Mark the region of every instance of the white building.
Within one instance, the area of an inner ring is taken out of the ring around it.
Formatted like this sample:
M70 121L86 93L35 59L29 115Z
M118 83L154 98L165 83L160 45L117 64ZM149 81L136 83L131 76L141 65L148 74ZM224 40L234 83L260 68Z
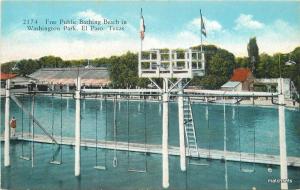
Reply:
M229 81L227 82L223 85L221 86L221 90L228 91L242 91L242 83L237 81Z

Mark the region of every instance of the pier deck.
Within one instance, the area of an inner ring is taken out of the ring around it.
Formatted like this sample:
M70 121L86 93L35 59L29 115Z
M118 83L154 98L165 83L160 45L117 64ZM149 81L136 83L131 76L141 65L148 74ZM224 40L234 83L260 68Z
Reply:
M145 149L145 145L140 143L129 143L129 146L127 142L123 142L117 141L116 143L113 141L108 141L98 140L97 145L98 148L114 149L124 151L128 151L128 146L130 151L135 152L143 152L157 154L161 154L162 152L161 145L151 144L147 144ZM253 162L261 164L280 165L280 160L279 155L260 154L256 153L254 160L253 153L241 153L240 157L240 152L228 151L226 153L226 160L231 161L239 161L251 163ZM207 149L199 148L198 150L201 158L209 158L219 160L224 160L224 150L217 150L213 149L209 150ZM53 144L53 142L50 138L45 135L35 134L34 137L34 142L41 143ZM32 141L32 137L30 133L23 133L23 139L21 133L17 133L15 138L12 138L12 140L27 141ZM81 146L85 147L89 147L96 148L96 143L94 139L81 139ZM288 160L288 166L300 167L300 157L293 157L289 156L287 160ZM74 145L74 137L62 137L62 145ZM169 146L169 155L179 156L179 147L173 146ZM60 136L54 136L55 140L56 138L59 144L60 142ZM3 141L3 134L0 139ZM190 156L187 151L186 156Z

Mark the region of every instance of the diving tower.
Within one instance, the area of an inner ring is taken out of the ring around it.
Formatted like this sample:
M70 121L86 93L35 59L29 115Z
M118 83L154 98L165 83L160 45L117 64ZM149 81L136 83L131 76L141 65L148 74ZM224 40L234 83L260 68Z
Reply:
M180 146L179 150L180 154L180 167L182 171L186 171L186 143L190 151L191 150L190 145L198 150L193 122L192 113L190 102L184 102L183 91L184 88L194 76L205 76L205 57L202 46L202 34L207 34L203 30L204 26L201 13L201 50L194 48L182 49L184 50L176 49L159 49L143 50L143 42L145 35L145 27L143 15L141 10L140 32L141 36L141 44L138 56L138 74L140 78L148 78L159 90L162 95L162 103L163 107L162 114L162 184L163 188L169 188L169 146L168 142L169 114L169 94L173 91L177 91L179 97L177 98L178 104L179 138ZM163 79L163 86L162 88L151 79L158 78ZM184 84L183 83L184 79L190 80ZM175 83L169 79L176 79ZM188 113L189 117L185 117Z
M164 50L156 49L145 51L140 51L139 62L139 77L143 78L192 78L195 76L205 76L205 65L204 52L196 50L189 48L191 49L179 50Z

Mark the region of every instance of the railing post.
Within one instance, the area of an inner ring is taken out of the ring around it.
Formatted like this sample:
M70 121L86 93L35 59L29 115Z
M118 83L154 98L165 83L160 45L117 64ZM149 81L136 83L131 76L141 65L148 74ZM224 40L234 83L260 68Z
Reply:
M189 75L192 76L192 51L193 50L189 49Z
M199 58L199 54L200 53L196 52L196 61L197 59L196 65L196 69L200 68L199 67L199 63L198 62Z
M188 69L188 60L187 62L188 58L188 53L186 50L184 53L185 64L184 69Z
M152 70L152 52L150 51L149 59L150 63L150 68L148 69Z
M156 51L157 55L156 57L157 59L157 66L156 75L158 75L159 77L160 74L161 60L160 50L158 50Z
M178 97L178 115L179 129L179 133L180 151L180 166L182 171L186 171L186 158L185 151L186 153L185 146L185 138L184 123L184 119L183 98L183 93L182 82L181 80L178 84L179 88Z
M169 61L170 75L172 79L173 77L173 68L172 55L172 51L173 50L169 49Z
M163 84L163 115L162 134L162 174L163 178L162 176L163 183L162 181L163 188L168 188L169 186L169 169L168 150L168 120L169 122L168 114L169 116L168 109L168 98L169 100L167 89L168 91L168 80L165 78L164 77Z
M81 117L80 110L80 95L81 85L81 81L80 77L78 77L76 85L75 98L76 103L75 120L75 176L80 176L80 148L81 140L80 127L81 129L80 123L81 125L80 119L81 121L80 115Z
M281 94L279 96L278 94L279 104L278 112L279 114L279 136L280 154L280 170L281 186L281 190L287 190L288 188L288 181L287 183L288 177L287 164L286 145L286 141L285 122L285 113L284 100L284 96L285 95Z
M139 77L141 77L141 73L142 73L141 69L142 69L141 65L142 59L142 50L140 50L138 54L138 60L139 58L138 67L138 71Z
M9 122L10 114L10 79L7 79L6 81L5 100L5 125L4 142L4 166L6 167L10 166L10 125L9 127L10 121Z
M174 61L174 66L177 70L178 64L177 66L178 58L176 50L174 50L174 56L173 63Z
M201 52L201 69L205 71L205 59L204 52Z

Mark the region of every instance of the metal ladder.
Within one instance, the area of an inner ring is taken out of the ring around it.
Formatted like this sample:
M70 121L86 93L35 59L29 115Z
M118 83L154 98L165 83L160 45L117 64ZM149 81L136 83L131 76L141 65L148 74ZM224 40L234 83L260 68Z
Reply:
M183 105L184 115L184 123L186 139L186 142L188 149L189 156L194 157L199 157L199 153L198 148L197 141L195 133L195 129L194 124L192 111L189 97L184 97Z
M295 94L298 99L300 98L299 94L295 86L293 81L290 82L292 83L290 83L292 95Z

